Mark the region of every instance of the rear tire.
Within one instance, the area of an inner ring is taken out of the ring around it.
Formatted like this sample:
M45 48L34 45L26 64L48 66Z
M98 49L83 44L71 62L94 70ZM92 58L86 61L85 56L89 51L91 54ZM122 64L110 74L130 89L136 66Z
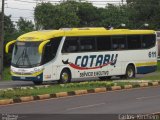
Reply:
M62 83L67 83L71 82L71 74L69 70L65 69L63 69L60 75L60 80L57 82Z
M128 79L135 78L135 67L132 65L128 65L126 69L126 71L125 78Z

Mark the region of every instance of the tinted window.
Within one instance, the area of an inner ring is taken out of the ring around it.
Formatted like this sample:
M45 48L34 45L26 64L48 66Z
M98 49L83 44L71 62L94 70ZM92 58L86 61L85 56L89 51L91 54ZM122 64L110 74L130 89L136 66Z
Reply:
M101 36L96 38L97 44L97 50L103 51L107 50L111 50L111 40L109 36Z
M122 50L126 49L126 36L113 36L112 39L112 49L115 50Z
M79 47L78 38L79 37L70 37L66 38L66 39L63 46L62 53L67 53L78 52Z
M95 51L95 37L80 37L80 50L86 52L91 51Z
M154 46L155 44L155 40L156 42L155 37L155 35L143 35L142 40L142 48L150 48Z
M54 56L55 57L60 43L61 39L61 37L57 38L55 38L50 40L50 42L46 44L43 55L43 64L48 62L52 60L53 58L54 60Z
M157 37L160 37L160 32L158 30L157 33Z
M131 35L127 37L128 49L141 49L141 36L139 35Z

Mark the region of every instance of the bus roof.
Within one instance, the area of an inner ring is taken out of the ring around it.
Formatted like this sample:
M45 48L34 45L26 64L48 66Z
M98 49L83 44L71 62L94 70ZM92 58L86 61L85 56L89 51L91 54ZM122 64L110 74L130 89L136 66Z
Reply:
M19 39L16 40L21 41L41 41L48 40L55 37L70 36L89 36L106 35L127 35L144 34L155 34L155 31L153 30L137 30L121 29L114 29L108 30L102 27L99 27L95 28L64 28L57 30L47 30L35 31L24 34L17 38Z

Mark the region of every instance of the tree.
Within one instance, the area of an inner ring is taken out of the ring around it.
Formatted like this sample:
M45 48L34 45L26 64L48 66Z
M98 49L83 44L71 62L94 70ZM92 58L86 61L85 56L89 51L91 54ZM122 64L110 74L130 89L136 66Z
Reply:
M102 22L101 20L101 25L107 27L109 26L116 27L120 26L120 24L124 23L128 25L129 23L128 17L126 11L126 7L125 5L121 6L117 6L110 4L108 4L105 9L101 11L101 16Z
M4 50L5 48L6 43L10 41L11 40L13 40L17 38L17 33L15 27L15 26L11 20L11 16L6 16L5 14L4 19ZM5 51L4 53L4 66L9 66L10 64L11 58L11 54L5 54Z
M36 25L39 30L39 28L46 29L57 29L63 27L95 27L102 26L106 27L110 25L114 26L115 27L119 26L122 23L126 23L127 27L133 29L137 29L145 23L149 23L151 29L156 29L160 28L160 0L127 0L127 4L121 5L115 5L109 4L104 8L100 8L94 7L91 3L83 2L76 2L72 0L67 1L57 5L53 5L50 3L43 3L36 6L34 14L35 15Z
M64 27L69 27L78 26L79 22L79 18L77 16L75 11L74 6L71 5L72 1L68 2L70 3L65 3L58 5L53 5L50 3L44 3L40 4L37 6L36 6L34 14L37 28L40 29L40 28L43 29L56 29Z
M160 0L127 0L127 5L129 9L128 8L129 15L128 13L130 20L135 26L137 28L138 28L144 24L144 23L148 23L150 24L150 28L154 29L158 29L160 26Z
M100 16L100 10L96 7L95 7L90 3L76 3L78 4L77 9L79 9L75 12L77 12L77 16L79 17L80 21L79 26L82 27L94 27L99 26L99 23L101 19Z
M42 4L38 4L35 9L34 11L34 15L35 21L36 29L50 29L52 26L52 29L55 23L53 22L54 20L54 15L56 11L52 4L50 3L40 3Z
M20 34L21 34L35 30L34 29L34 23L33 25L32 21L27 20L21 17L20 18L18 21L17 23L16 21L17 25L17 29Z

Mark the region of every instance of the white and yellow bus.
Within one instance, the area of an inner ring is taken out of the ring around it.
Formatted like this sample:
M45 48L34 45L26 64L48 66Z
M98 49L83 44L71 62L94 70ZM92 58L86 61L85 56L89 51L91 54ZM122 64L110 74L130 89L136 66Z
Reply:
M157 40L158 52L158 58L157 58L159 62L160 58L160 31L156 31L157 36Z
M9 52L10 46L14 45L13 54L12 52L11 71L12 79L15 80L32 81L36 84L40 84L44 81L52 81L57 80L61 83L69 82L73 79L78 78L99 77L101 79L107 79L113 76L119 76L129 78L133 78L137 74L143 74L152 72L156 70L157 64L157 53L156 32L152 30L138 30L120 29L116 29L108 30L104 28L72 28L68 29L49 30L29 32L6 44L6 50L7 54Z

